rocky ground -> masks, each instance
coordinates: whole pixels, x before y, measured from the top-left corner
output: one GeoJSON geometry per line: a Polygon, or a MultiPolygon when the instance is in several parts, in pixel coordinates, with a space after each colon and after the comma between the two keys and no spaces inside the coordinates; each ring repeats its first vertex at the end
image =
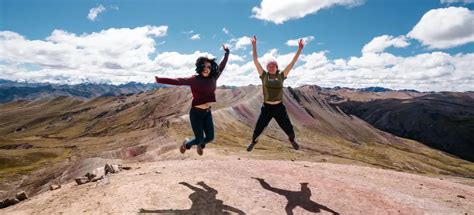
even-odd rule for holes
{"type": "Polygon", "coordinates": [[[227,212],[239,214],[308,214],[313,213],[334,214],[470,214],[474,209],[474,187],[471,179],[462,179],[462,183],[455,182],[461,180],[411,174],[389,170],[344,164],[321,163],[304,161],[278,160],[254,160],[244,155],[223,156],[210,146],[202,157],[198,156],[193,149],[184,155],[178,154],[177,150],[168,151],[164,157],[176,159],[159,161],[126,163],[133,169],[115,174],[109,174],[106,179],[81,185],[72,182],[64,185],[59,189],[42,193],[16,205],[0,210],[0,214],[126,214],[149,213],[180,214],[223,214],[227,212]]]}

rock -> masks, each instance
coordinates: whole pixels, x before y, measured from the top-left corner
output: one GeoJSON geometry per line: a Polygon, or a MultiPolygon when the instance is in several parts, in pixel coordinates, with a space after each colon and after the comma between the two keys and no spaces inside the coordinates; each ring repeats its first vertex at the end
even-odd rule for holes
{"type": "Polygon", "coordinates": [[[121,167],[121,169],[126,170],[131,170],[132,168],[133,167],[124,166],[126,167],[121,167]]]}
{"type": "Polygon", "coordinates": [[[104,168],[105,170],[105,172],[106,174],[111,173],[119,173],[121,170],[121,165],[116,165],[106,164],[104,168]]]}
{"type": "Polygon", "coordinates": [[[14,198],[8,198],[6,199],[1,202],[0,203],[0,208],[4,208],[8,207],[12,205],[14,205],[20,202],[18,199],[14,198]]]}
{"type": "Polygon", "coordinates": [[[92,175],[94,175],[94,177],[92,177],[91,181],[94,182],[103,178],[104,178],[105,174],[105,168],[102,168],[100,167],[93,170],[92,175]]]}
{"type": "Polygon", "coordinates": [[[465,199],[466,197],[462,195],[457,195],[458,199],[459,198],[465,199]]]}
{"type": "Polygon", "coordinates": [[[10,205],[12,205],[16,204],[20,202],[17,198],[11,198],[10,201],[12,204],[10,205]]]}
{"type": "Polygon", "coordinates": [[[54,190],[62,188],[61,187],[61,185],[53,184],[50,185],[50,189],[51,191],[54,190]]]}
{"type": "Polygon", "coordinates": [[[112,165],[108,164],[106,164],[104,168],[105,170],[105,174],[107,175],[109,173],[114,173],[113,170],[112,165]]]}
{"type": "Polygon", "coordinates": [[[90,180],[89,181],[88,177],[79,177],[75,179],[75,180],[78,185],[81,185],[89,182],[90,180]]]}
{"type": "Polygon", "coordinates": [[[17,132],[20,132],[26,130],[26,127],[19,127],[21,128],[16,128],[15,130],[15,134],[17,132]]]}
{"type": "Polygon", "coordinates": [[[326,162],[329,161],[325,158],[321,159],[322,162],[326,162]]]}
{"type": "Polygon", "coordinates": [[[19,199],[17,200],[22,201],[28,199],[28,194],[27,196],[26,192],[23,191],[16,194],[16,199],[19,199]]]}
{"type": "Polygon", "coordinates": [[[90,181],[97,175],[95,175],[92,173],[89,172],[85,174],[84,177],[86,177],[88,181],[90,181]]]}
{"type": "Polygon", "coordinates": [[[106,176],[104,176],[103,179],[99,180],[97,185],[95,186],[103,186],[109,184],[110,184],[109,178],[106,176]]]}
{"type": "Polygon", "coordinates": [[[112,170],[113,168],[114,173],[117,173],[121,171],[121,167],[120,169],[121,165],[112,165],[112,170]]]}
{"type": "Polygon", "coordinates": [[[105,176],[106,172],[106,170],[107,164],[106,167],[101,167],[97,168],[91,172],[86,173],[84,176],[85,177],[88,179],[88,182],[93,182],[97,181],[101,179],[105,176]]]}

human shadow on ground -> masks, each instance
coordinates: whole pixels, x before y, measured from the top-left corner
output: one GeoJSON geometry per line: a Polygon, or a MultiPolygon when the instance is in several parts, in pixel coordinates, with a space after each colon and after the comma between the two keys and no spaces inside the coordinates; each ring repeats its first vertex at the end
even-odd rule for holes
{"type": "Polygon", "coordinates": [[[191,185],[186,182],[180,182],[179,184],[185,186],[194,191],[193,193],[189,195],[189,199],[192,201],[192,205],[190,209],[168,209],[160,210],[140,209],[138,213],[145,213],[168,214],[227,214],[231,214],[228,212],[233,212],[239,214],[245,214],[244,212],[234,207],[224,204],[223,201],[216,198],[218,191],[201,181],[196,184],[202,186],[202,188],[191,185]]]}
{"type": "Polygon", "coordinates": [[[312,194],[308,186],[308,183],[300,183],[301,185],[300,191],[291,191],[273,187],[267,183],[264,179],[251,177],[254,179],[258,180],[261,186],[265,189],[281,195],[285,196],[288,202],[285,208],[287,215],[293,215],[293,209],[298,206],[310,212],[319,213],[323,210],[327,211],[333,214],[339,214],[339,213],[325,206],[311,200],[310,198],[312,194]]]}

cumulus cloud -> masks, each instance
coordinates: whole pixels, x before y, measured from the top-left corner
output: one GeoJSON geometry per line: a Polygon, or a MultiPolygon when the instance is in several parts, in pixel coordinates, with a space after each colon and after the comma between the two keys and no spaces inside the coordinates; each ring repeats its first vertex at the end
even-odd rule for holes
{"type": "Polygon", "coordinates": [[[449,7],[447,8],[433,9],[424,14],[420,21],[415,26],[407,35],[408,37],[419,40],[424,45],[431,49],[443,49],[450,48],[474,42],[474,12],[464,7],[449,7]]]}
{"type": "Polygon", "coordinates": [[[229,32],[227,28],[223,27],[222,31],[226,34],[229,34],[229,32]]]}
{"type": "MultiPolygon", "coordinates": [[[[473,90],[474,82],[474,53],[452,55],[442,52],[427,53],[406,57],[402,57],[387,53],[372,53],[356,57],[351,57],[347,59],[339,59],[331,60],[326,56],[327,52],[323,51],[301,55],[298,65],[293,68],[285,82],[285,86],[300,86],[306,84],[315,84],[325,87],[341,86],[359,88],[374,86],[378,86],[396,89],[412,89],[424,91],[464,91],[473,90]]],[[[229,63],[224,74],[220,80],[219,85],[235,85],[239,86],[251,84],[261,84],[253,62],[245,61],[242,65],[229,63]]],[[[277,59],[280,68],[284,68],[291,60],[295,53],[279,54],[278,50],[273,49],[263,55],[259,60],[264,65],[270,59],[277,59]]]]}
{"type": "Polygon", "coordinates": [[[310,36],[306,37],[297,39],[289,40],[286,42],[287,47],[288,46],[298,46],[298,43],[300,39],[303,39],[304,43],[307,44],[314,40],[316,38],[313,36],[310,36]]]}
{"type": "Polygon", "coordinates": [[[301,18],[307,15],[316,13],[320,10],[329,8],[337,5],[351,7],[357,6],[363,4],[365,0],[327,0],[323,1],[313,0],[300,0],[296,1],[290,0],[282,0],[278,1],[268,0],[261,0],[260,6],[252,7],[252,17],[262,20],[272,22],[276,24],[281,24],[288,20],[301,18]]]}
{"type": "Polygon", "coordinates": [[[238,38],[234,38],[230,40],[230,47],[234,47],[237,50],[246,49],[246,45],[247,46],[251,45],[251,41],[250,40],[251,38],[247,36],[245,36],[238,38]]]}
{"type": "Polygon", "coordinates": [[[87,18],[92,21],[95,21],[98,15],[99,14],[105,11],[107,9],[104,6],[100,5],[94,8],[91,8],[89,11],[87,18]]]}
{"type": "Polygon", "coordinates": [[[338,86],[357,87],[380,86],[395,89],[413,89],[427,91],[438,91],[445,90],[460,91],[473,90],[471,86],[474,82],[473,73],[474,64],[466,62],[469,60],[474,60],[474,54],[459,54],[454,56],[441,52],[433,52],[407,57],[395,56],[389,53],[375,53],[365,54],[359,57],[352,57],[348,59],[339,59],[327,62],[321,53],[317,61],[304,58],[300,59],[305,63],[301,66],[296,68],[293,74],[295,79],[288,79],[288,83],[299,85],[309,82],[315,82],[322,86],[338,86]],[[314,66],[305,65],[310,64],[314,66]]]}
{"type": "Polygon", "coordinates": [[[194,51],[196,52],[190,54],[186,54],[175,52],[164,52],[160,53],[152,60],[150,64],[146,64],[143,71],[148,71],[148,76],[146,82],[151,82],[150,77],[156,75],[164,77],[169,77],[173,78],[180,77],[188,77],[195,74],[195,63],[197,58],[204,56],[210,58],[217,58],[210,53],[198,51],[194,51]]]}
{"type": "Polygon", "coordinates": [[[192,40],[199,40],[200,38],[200,34],[196,34],[194,35],[193,35],[189,38],[192,40]]]}
{"type": "MultiPolygon", "coordinates": [[[[166,52],[156,52],[155,37],[164,37],[167,32],[167,26],[144,26],[131,29],[127,28],[111,29],[79,35],[61,30],[56,30],[44,40],[30,40],[17,33],[9,31],[0,31],[0,79],[73,84],[85,82],[91,82],[119,84],[133,81],[151,83],[155,75],[163,77],[188,77],[195,74],[195,60],[201,56],[222,59],[223,51],[216,56],[207,52],[197,51],[192,53],[166,52]]],[[[381,51],[363,53],[359,56],[337,59],[328,58],[327,51],[307,52],[303,51],[298,62],[285,82],[285,86],[298,86],[306,84],[315,84],[325,87],[340,86],[362,88],[360,87],[378,86],[396,89],[413,89],[425,91],[463,91],[474,90],[474,53],[451,54],[438,51],[404,57],[381,51]]],[[[244,56],[231,54],[224,73],[219,80],[218,85],[231,85],[238,86],[261,83],[252,60],[244,56]]],[[[285,68],[294,56],[294,52],[282,53],[277,49],[271,49],[260,56],[259,60],[264,66],[270,59],[276,59],[281,69],[285,68]]]]}
{"type": "Polygon", "coordinates": [[[403,48],[409,46],[410,44],[405,36],[401,36],[395,37],[388,35],[384,35],[373,38],[369,43],[368,43],[363,47],[362,52],[365,53],[378,53],[383,52],[386,48],[391,47],[403,48]]]}
{"type": "Polygon", "coordinates": [[[167,26],[144,26],[131,29],[127,28],[117,29],[113,28],[88,34],[77,35],[61,30],[54,30],[51,35],[44,40],[29,40],[14,32],[6,31],[0,31],[0,62],[9,66],[12,72],[27,65],[32,65],[40,69],[34,73],[21,68],[17,73],[6,75],[7,73],[0,72],[6,79],[18,80],[64,82],[80,82],[85,79],[103,82],[102,79],[106,79],[115,83],[120,83],[129,79],[134,73],[141,74],[143,67],[152,63],[148,56],[155,52],[155,37],[164,37],[167,32],[167,26]],[[48,77],[57,77],[54,80],[48,77]]]}
{"type": "Polygon", "coordinates": [[[230,53],[228,61],[231,62],[243,62],[245,57],[237,55],[231,54],[230,53]]]}

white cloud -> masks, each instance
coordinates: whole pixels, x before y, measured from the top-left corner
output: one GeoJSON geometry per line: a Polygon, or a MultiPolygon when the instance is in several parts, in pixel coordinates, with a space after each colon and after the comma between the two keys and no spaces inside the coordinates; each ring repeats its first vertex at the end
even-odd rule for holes
{"type": "Polygon", "coordinates": [[[313,36],[309,36],[307,37],[301,38],[290,40],[289,39],[286,43],[287,46],[298,46],[299,39],[303,39],[305,45],[314,40],[316,38],[313,36]]]}
{"type": "Polygon", "coordinates": [[[364,0],[326,0],[322,1],[314,0],[281,0],[277,1],[271,0],[262,0],[259,7],[252,7],[252,17],[262,20],[268,21],[272,22],[276,24],[281,24],[288,20],[301,18],[307,15],[316,13],[320,10],[329,8],[338,5],[352,7],[360,5],[364,3],[364,0]]]}
{"type": "Polygon", "coordinates": [[[141,28],[145,29],[146,33],[146,35],[151,35],[157,37],[161,37],[166,36],[168,28],[167,26],[161,26],[157,27],[155,26],[151,26],[147,25],[147,26],[139,28],[134,28],[137,29],[141,29],[141,28]]]}
{"type": "Polygon", "coordinates": [[[162,41],[158,43],[157,46],[160,46],[165,44],[166,42],[167,41],[162,41]]]}
{"type": "MultiPolygon", "coordinates": [[[[29,40],[17,33],[8,31],[0,31],[0,79],[71,84],[86,82],[94,82],[119,84],[133,81],[149,83],[154,81],[153,76],[170,77],[188,77],[195,74],[195,60],[201,56],[222,59],[223,51],[216,56],[202,51],[191,53],[167,52],[156,52],[155,37],[166,36],[167,26],[144,26],[135,28],[106,29],[102,31],[79,35],[56,29],[46,40],[29,40]]],[[[396,89],[413,89],[425,91],[463,91],[474,90],[474,53],[457,54],[453,55],[442,52],[433,52],[404,57],[384,52],[369,52],[343,59],[329,59],[326,51],[308,53],[303,53],[285,82],[285,86],[299,86],[305,84],[315,84],[325,87],[341,86],[350,87],[361,87],[378,86],[396,89]]],[[[225,70],[217,85],[231,85],[238,86],[261,83],[252,60],[244,56],[231,54],[225,70]]],[[[281,53],[276,49],[272,49],[260,56],[259,61],[264,65],[271,59],[276,59],[281,69],[285,68],[294,56],[294,52],[281,53]]]]}
{"type": "MultiPolygon", "coordinates": [[[[331,60],[326,57],[326,51],[301,55],[298,65],[294,68],[285,82],[285,86],[300,86],[306,84],[315,84],[326,87],[342,86],[360,88],[372,86],[378,86],[396,89],[412,89],[424,91],[463,91],[474,90],[474,53],[451,55],[441,52],[426,53],[408,57],[395,56],[389,53],[371,53],[358,57],[352,57],[348,59],[341,59],[331,60]]],[[[227,65],[226,70],[219,81],[219,85],[234,85],[238,86],[261,83],[252,61],[248,61],[241,65],[235,64],[231,62],[227,65]]],[[[258,59],[264,66],[268,59],[276,59],[281,69],[289,63],[295,53],[279,54],[276,49],[272,49],[258,59]]]]}
{"type": "Polygon", "coordinates": [[[415,26],[406,36],[419,40],[424,45],[431,49],[439,48],[440,49],[450,48],[474,42],[474,12],[462,7],[448,7],[450,8],[433,9],[424,14],[420,21],[415,26]]]}
{"type": "Polygon", "coordinates": [[[465,4],[474,3],[474,0],[441,0],[441,3],[451,4],[454,3],[463,3],[465,4]]]}
{"type": "Polygon", "coordinates": [[[358,57],[352,57],[347,61],[347,65],[354,68],[365,68],[382,69],[395,65],[400,62],[403,58],[397,57],[389,53],[364,53],[362,56],[358,57]]]}
{"type": "Polygon", "coordinates": [[[196,34],[192,36],[189,38],[192,40],[199,40],[200,38],[200,34],[196,34]]]}
{"type": "Polygon", "coordinates": [[[236,50],[245,49],[247,48],[245,47],[251,45],[250,37],[244,36],[236,39],[234,38],[230,40],[231,45],[229,46],[231,47],[235,47],[236,50]]]}
{"type": "Polygon", "coordinates": [[[176,78],[177,77],[188,77],[194,74],[195,62],[198,57],[205,56],[211,58],[216,58],[211,53],[197,51],[191,54],[184,54],[176,52],[167,52],[159,53],[151,63],[151,64],[146,65],[145,70],[151,73],[148,78],[153,77],[153,75],[176,78]]]}
{"type": "Polygon", "coordinates": [[[325,61],[325,57],[319,56],[308,59],[302,56],[303,65],[296,68],[294,72],[289,75],[294,75],[294,79],[289,78],[287,83],[299,85],[313,82],[317,83],[321,86],[336,86],[357,87],[380,86],[395,89],[412,89],[428,91],[436,91],[445,90],[460,91],[473,90],[472,86],[474,81],[473,63],[468,63],[469,60],[474,60],[474,54],[460,54],[452,56],[446,53],[440,52],[433,52],[407,57],[401,57],[386,53],[382,53],[376,54],[372,53],[366,54],[360,57],[351,57],[348,61],[344,59],[339,59],[331,61],[325,61]]]}
{"type": "Polygon", "coordinates": [[[378,53],[382,52],[387,48],[393,46],[393,47],[402,48],[409,46],[410,44],[405,36],[401,36],[395,37],[388,35],[383,35],[374,38],[368,43],[363,47],[362,52],[365,53],[378,53]]]}
{"type": "MultiPolygon", "coordinates": [[[[359,88],[373,86],[380,86],[395,89],[413,89],[425,91],[440,91],[444,90],[459,91],[473,90],[474,80],[474,53],[451,55],[441,52],[426,53],[408,57],[402,57],[387,53],[371,53],[358,57],[352,57],[348,59],[341,59],[331,60],[327,58],[326,51],[301,55],[299,63],[290,74],[285,84],[287,86],[298,86],[306,84],[315,84],[327,87],[342,86],[359,88]]],[[[230,67],[226,73],[233,77],[228,80],[224,77],[221,77],[229,83],[220,83],[229,85],[232,80],[233,85],[261,84],[252,62],[251,61],[239,67],[230,67]],[[236,76],[242,77],[240,84],[234,77],[236,76]]],[[[280,55],[277,50],[273,49],[263,55],[259,60],[264,66],[267,59],[275,59],[278,61],[280,68],[285,68],[295,53],[289,53],[280,55]]]]}
{"type": "Polygon", "coordinates": [[[230,54],[229,57],[228,62],[243,62],[245,57],[240,56],[238,55],[230,54]]]}
{"type": "Polygon", "coordinates": [[[0,61],[9,66],[11,72],[19,68],[18,73],[7,75],[1,72],[5,79],[37,81],[42,82],[46,81],[70,83],[79,83],[83,80],[99,81],[108,80],[114,83],[119,83],[129,80],[133,75],[142,74],[144,67],[152,63],[148,56],[155,52],[156,44],[154,38],[166,36],[167,26],[145,26],[132,29],[126,28],[117,29],[113,28],[88,34],[77,35],[61,30],[54,30],[46,40],[29,40],[14,32],[0,31],[0,61]],[[39,69],[33,72],[24,69],[25,65],[31,65],[39,69]]]}
{"type": "Polygon", "coordinates": [[[227,28],[223,27],[222,31],[226,34],[229,34],[229,32],[227,28]]]}
{"type": "Polygon", "coordinates": [[[89,11],[87,18],[92,21],[95,21],[99,13],[103,12],[107,9],[103,6],[101,5],[97,6],[99,7],[91,8],[89,11]]]}
{"type": "Polygon", "coordinates": [[[194,30],[189,30],[191,31],[183,31],[182,33],[187,35],[190,34],[194,33],[194,30]]]}
{"type": "Polygon", "coordinates": [[[329,61],[326,56],[326,52],[322,51],[323,52],[314,52],[308,55],[304,55],[301,57],[301,61],[304,62],[305,62],[302,66],[301,68],[305,70],[313,70],[324,67],[326,65],[330,62],[329,61]]]}

